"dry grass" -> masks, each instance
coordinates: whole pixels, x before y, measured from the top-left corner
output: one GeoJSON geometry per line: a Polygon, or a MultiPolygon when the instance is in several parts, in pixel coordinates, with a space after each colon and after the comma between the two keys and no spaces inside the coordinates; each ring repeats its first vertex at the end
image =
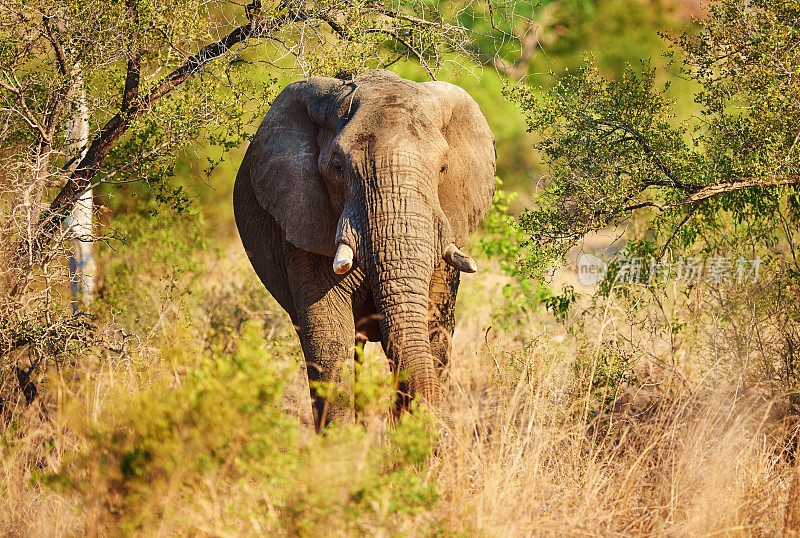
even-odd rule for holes
{"type": "Polygon", "coordinates": [[[601,435],[583,420],[579,409],[570,411],[565,388],[570,386],[564,363],[553,362],[547,345],[538,345],[525,351],[533,369],[531,377],[510,387],[497,388],[472,370],[458,380],[458,386],[470,381],[473,391],[458,390],[462,398],[456,402],[460,426],[437,465],[437,479],[445,498],[440,505],[456,528],[499,536],[556,535],[692,536],[705,535],[778,535],[784,528],[784,513],[796,493],[789,494],[792,477],[791,468],[782,453],[784,439],[770,435],[769,408],[758,402],[743,400],[733,407],[727,394],[698,396],[680,395],[671,401],[648,401],[637,411],[619,412],[601,435]],[[491,409],[482,411],[487,399],[496,405],[491,409]]]}
{"type": "MultiPolygon", "coordinates": [[[[521,328],[488,330],[492,313],[502,306],[501,279],[490,266],[480,276],[465,278],[448,384],[455,425],[423,471],[436,482],[441,496],[431,510],[404,518],[369,521],[358,529],[330,525],[333,534],[419,534],[440,531],[491,536],[615,536],[773,536],[797,533],[800,528],[800,482],[787,454],[782,412],[755,388],[749,389],[736,382],[707,383],[708,361],[699,345],[672,369],[656,356],[638,361],[639,383],[621,386],[611,405],[599,412],[574,364],[578,354],[598,361],[604,339],[585,349],[543,314],[521,328]],[[683,383],[684,372],[696,372],[699,377],[683,383]]],[[[58,536],[96,531],[93,507],[36,479],[59,469],[64,456],[86,448],[73,430],[75,408],[100,418],[115,401],[109,394],[141,390],[164,376],[180,379],[182,368],[164,352],[133,353],[128,360],[101,360],[49,375],[44,399],[20,412],[0,442],[0,534],[15,536],[58,536]]],[[[198,508],[175,510],[172,523],[152,530],[158,534],[249,534],[259,531],[257,525],[227,525],[222,497],[231,496],[244,502],[260,493],[248,485],[233,487],[206,479],[197,485],[198,508]]],[[[208,267],[201,285],[214,290],[212,300],[193,307],[208,314],[195,319],[199,332],[210,331],[217,316],[248,315],[248,301],[237,311],[238,296],[253,296],[243,255],[233,248],[208,267]]],[[[297,377],[289,390],[289,410],[303,418],[308,404],[302,377],[297,377]]],[[[179,342],[184,317],[176,316],[148,341],[179,342]]],[[[271,332],[291,361],[299,358],[284,319],[271,332]]],[[[286,528],[280,532],[305,534],[302,528],[286,528]]],[[[371,348],[370,360],[379,360],[381,355],[371,348]]],[[[311,480],[312,472],[298,480],[311,480]]]]}
{"type": "MultiPolygon", "coordinates": [[[[636,368],[647,379],[622,391],[606,414],[587,421],[587,398],[571,367],[577,348],[555,328],[485,344],[482,326],[467,311],[460,322],[452,368],[451,394],[458,425],[434,467],[443,496],[439,506],[455,529],[497,536],[559,535],[643,536],[776,535],[798,532],[798,488],[796,475],[786,454],[785,430],[775,406],[756,390],[747,391],[737,383],[709,385],[702,376],[690,385],[676,382],[674,373],[643,360],[636,368]],[[525,347],[514,341],[522,338],[530,342],[525,347]]],[[[673,368],[702,373],[708,365],[704,357],[688,356],[673,368]]],[[[498,284],[478,279],[486,289],[481,295],[495,298],[498,284]]]]}

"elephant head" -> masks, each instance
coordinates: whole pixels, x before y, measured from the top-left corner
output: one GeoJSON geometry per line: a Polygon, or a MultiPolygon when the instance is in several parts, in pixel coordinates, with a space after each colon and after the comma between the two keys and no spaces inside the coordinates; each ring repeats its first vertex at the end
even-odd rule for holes
{"type": "Polygon", "coordinates": [[[317,76],[288,85],[276,99],[252,141],[249,176],[258,203],[269,212],[285,234],[285,240],[302,249],[332,258],[330,270],[343,275],[355,264],[362,269],[373,296],[389,360],[407,374],[409,394],[433,404],[440,398],[438,380],[429,346],[428,295],[432,272],[441,258],[462,271],[475,272],[475,262],[460,251],[488,209],[494,192],[495,160],[493,136],[480,109],[464,90],[445,82],[414,83],[387,71],[370,71],[350,81],[317,76]]]}

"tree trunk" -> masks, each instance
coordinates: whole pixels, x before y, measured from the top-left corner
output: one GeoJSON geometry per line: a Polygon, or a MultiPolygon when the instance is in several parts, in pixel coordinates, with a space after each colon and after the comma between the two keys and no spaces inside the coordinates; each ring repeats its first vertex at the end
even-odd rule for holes
{"type": "MultiPolygon", "coordinates": [[[[94,295],[95,287],[95,264],[93,256],[93,196],[91,188],[78,199],[66,224],[70,228],[72,248],[69,263],[70,276],[74,310],[81,303],[88,304],[94,295]]],[[[89,123],[85,89],[80,71],[78,72],[72,96],[73,114],[68,125],[67,158],[73,162],[68,171],[72,172],[85,155],[88,147],[89,123]]]]}

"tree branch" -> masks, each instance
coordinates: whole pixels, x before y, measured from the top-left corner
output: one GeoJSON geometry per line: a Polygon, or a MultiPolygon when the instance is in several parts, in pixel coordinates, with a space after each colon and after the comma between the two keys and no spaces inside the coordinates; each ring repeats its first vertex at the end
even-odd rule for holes
{"type": "Polygon", "coordinates": [[[40,135],[42,139],[46,139],[48,135],[44,127],[30,110],[25,101],[24,90],[0,79],[0,87],[12,93],[16,94],[18,100],[20,104],[20,109],[8,109],[11,111],[15,112],[20,115],[23,119],[34,131],[40,135]]]}
{"type": "MultiPolygon", "coordinates": [[[[134,47],[130,52],[130,56],[128,60],[125,84],[122,96],[121,112],[126,113],[137,98],[140,82],[141,56],[141,49],[138,43],[134,43],[134,47]]],[[[134,21],[134,29],[137,25],[138,19],[136,7],[139,0],[127,0],[126,4],[128,15],[134,21]]],[[[139,35],[137,31],[134,31],[131,36],[134,41],[138,41],[139,35]]]]}
{"type": "Polygon", "coordinates": [[[123,106],[128,106],[109,120],[91,142],[86,154],[68,180],[50,204],[50,216],[44,228],[45,237],[65,219],[78,195],[88,186],[114,144],[127,130],[131,122],[150,109],[159,100],[167,95],[198,72],[206,65],[230,51],[232,47],[247,40],[260,32],[276,29],[286,22],[286,18],[282,17],[270,22],[270,26],[261,26],[253,20],[235,29],[219,41],[207,45],[162,80],[143,98],[136,102],[133,90],[138,90],[138,82],[139,74],[137,66],[140,58],[133,54],[129,61],[129,68],[123,98],[123,106]]]}
{"type": "Polygon", "coordinates": [[[67,76],[70,70],[68,64],[65,52],[56,32],[54,30],[52,26],[52,17],[44,16],[43,21],[47,37],[51,44],[55,52],[57,69],[62,76],[67,76]]]}
{"type": "Polygon", "coordinates": [[[608,127],[614,130],[623,130],[640,143],[644,152],[653,159],[656,166],[663,174],[673,182],[675,186],[684,190],[690,190],[691,186],[684,183],[674,175],[670,169],[664,165],[649,145],[646,140],[639,132],[632,128],[622,124],[617,125],[600,120],[595,120],[590,117],[588,119],[596,125],[608,127]]]}
{"type": "Polygon", "coordinates": [[[379,5],[372,5],[368,8],[373,11],[395,19],[407,21],[419,26],[432,26],[447,30],[462,31],[462,28],[434,21],[430,21],[416,17],[407,15],[391,10],[379,5]]]}
{"type": "Polygon", "coordinates": [[[732,192],[748,188],[761,187],[773,187],[791,185],[800,185],[800,175],[789,175],[779,179],[772,178],[772,183],[769,179],[761,178],[745,178],[737,181],[718,183],[701,188],[678,202],[662,205],[652,202],[644,202],[624,207],[619,212],[628,212],[646,207],[653,207],[662,211],[701,201],[723,193],[732,192]]]}
{"type": "Polygon", "coordinates": [[[416,50],[413,46],[401,37],[396,32],[386,29],[372,28],[374,29],[368,29],[363,32],[368,33],[383,33],[390,36],[403,45],[406,49],[417,57],[421,64],[433,81],[437,80],[433,72],[420,52],[416,50]]]}
{"type": "Polygon", "coordinates": [[[63,46],[59,37],[59,33],[63,27],[63,22],[60,24],[58,20],[54,21],[53,17],[45,16],[43,22],[47,39],[50,43],[54,51],[56,59],[56,70],[65,80],[59,91],[52,92],[48,104],[46,108],[47,112],[45,119],[44,130],[46,134],[44,138],[44,143],[50,145],[52,141],[61,113],[66,103],[66,95],[69,91],[70,82],[69,77],[72,71],[67,59],[63,46]]]}
{"type": "Polygon", "coordinates": [[[685,198],[679,202],[668,205],[667,208],[680,206],[710,198],[719,194],[741,190],[754,187],[771,187],[791,185],[800,185],[800,175],[789,175],[778,179],[773,178],[771,183],[769,179],[759,178],[746,178],[736,181],[713,184],[700,189],[685,198]]]}
{"type": "Polygon", "coordinates": [[[664,244],[656,260],[656,263],[660,262],[672,240],[675,238],[678,233],[694,214],[699,207],[700,206],[699,202],[695,202],[689,209],[684,217],[681,221],[672,232],[668,239],[664,244]]]}

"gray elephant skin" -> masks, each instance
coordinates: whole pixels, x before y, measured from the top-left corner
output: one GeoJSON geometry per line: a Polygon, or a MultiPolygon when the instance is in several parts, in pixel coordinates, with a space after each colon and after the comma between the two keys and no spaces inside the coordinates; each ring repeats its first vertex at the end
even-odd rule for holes
{"type": "Polygon", "coordinates": [[[454,309],[460,271],[475,272],[475,262],[460,251],[491,205],[495,182],[495,153],[493,136],[478,105],[463,89],[445,82],[414,83],[387,71],[369,71],[351,80],[317,76],[290,84],[277,96],[250,144],[237,175],[234,188],[235,219],[244,248],[260,280],[290,316],[300,339],[310,381],[315,424],[318,432],[330,423],[353,421],[353,407],[340,399],[325,399],[314,391],[315,381],[345,386],[341,365],[352,359],[358,341],[381,341],[399,388],[395,411],[406,409],[413,398],[437,413],[444,412],[440,371],[448,362],[454,325],[454,309]]]}

